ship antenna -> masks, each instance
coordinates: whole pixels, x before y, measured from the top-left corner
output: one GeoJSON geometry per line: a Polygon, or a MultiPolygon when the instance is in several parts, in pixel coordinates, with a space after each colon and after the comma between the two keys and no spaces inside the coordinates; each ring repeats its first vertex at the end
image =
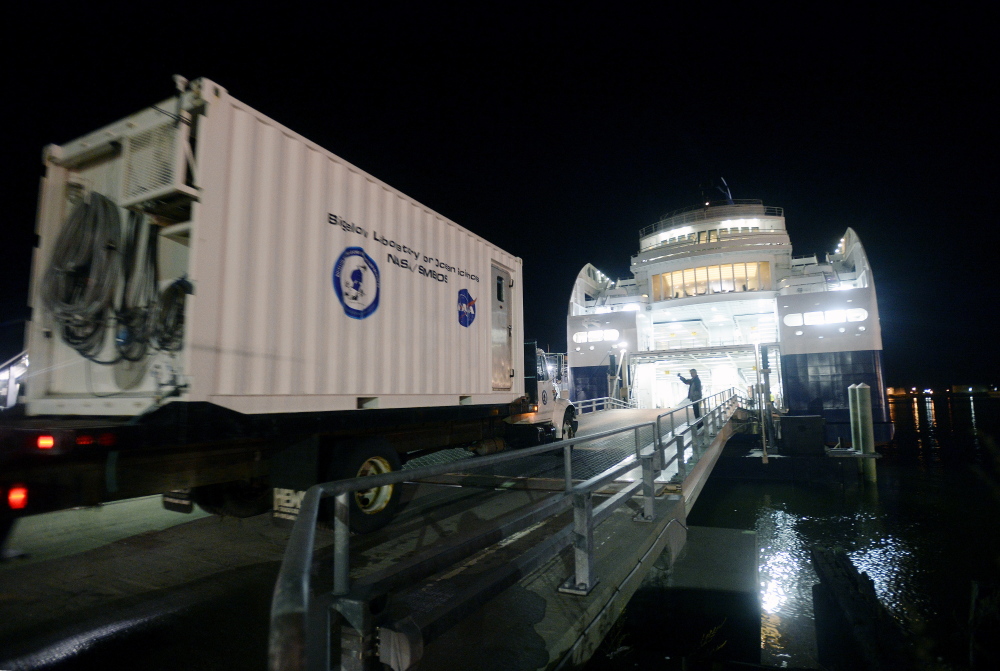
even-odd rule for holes
{"type": "Polygon", "coordinates": [[[734,205],[733,199],[729,188],[724,178],[720,177],[720,179],[725,188],[721,186],[716,186],[716,188],[726,196],[727,203],[730,205],[734,205]]]}

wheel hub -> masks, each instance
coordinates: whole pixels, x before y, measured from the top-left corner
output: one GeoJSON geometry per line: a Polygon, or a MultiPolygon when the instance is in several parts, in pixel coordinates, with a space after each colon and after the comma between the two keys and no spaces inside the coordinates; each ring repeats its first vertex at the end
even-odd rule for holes
{"type": "MultiPolygon", "coordinates": [[[[360,511],[366,514],[375,514],[384,509],[389,503],[393,493],[394,485],[388,485],[355,492],[355,500],[360,511]]],[[[380,456],[373,456],[365,461],[358,470],[357,477],[363,477],[388,473],[392,472],[392,467],[386,459],[380,456]]]]}

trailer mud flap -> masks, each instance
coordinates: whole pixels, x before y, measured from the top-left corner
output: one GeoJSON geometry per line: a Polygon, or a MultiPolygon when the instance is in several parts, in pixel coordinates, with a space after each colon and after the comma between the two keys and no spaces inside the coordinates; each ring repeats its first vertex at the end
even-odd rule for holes
{"type": "Polygon", "coordinates": [[[273,488],[272,521],[279,526],[289,526],[297,519],[306,490],[318,482],[319,438],[313,437],[290,446],[272,456],[270,466],[270,481],[273,488]]]}
{"type": "Polygon", "coordinates": [[[190,488],[186,489],[175,490],[162,494],[162,504],[164,509],[185,514],[192,512],[194,505],[190,488]]]}
{"type": "Polygon", "coordinates": [[[297,519],[306,491],[280,488],[275,487],[273,490],[273,498],[272,521],[282,526],[292,523],[297,519]]]}

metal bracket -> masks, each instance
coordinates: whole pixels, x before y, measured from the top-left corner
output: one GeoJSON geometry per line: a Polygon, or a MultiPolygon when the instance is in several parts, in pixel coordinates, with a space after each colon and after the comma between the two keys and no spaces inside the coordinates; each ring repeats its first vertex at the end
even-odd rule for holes
{"type": "Polygon", "coordinates": [[[574,576],[570,576],[559,586],[558,590],[560,593],[571,594],[581,596],[587,596],[600,582],[600,578],[594,578],[592,584],[588,585],[584,583],[577,583],[574,576]]]}

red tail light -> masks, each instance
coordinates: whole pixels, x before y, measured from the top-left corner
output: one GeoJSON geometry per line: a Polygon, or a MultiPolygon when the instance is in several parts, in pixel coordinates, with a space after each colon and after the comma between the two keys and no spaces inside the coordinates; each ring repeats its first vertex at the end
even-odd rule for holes
{"type": "Polygon", "coordinates": [[[98,443],[103,446],[110,446],[116,444],[116,438],[115,434],[111,433],[102,433],[98,438],[98,443]]]}
{"type": "Polygon", "coordinates": [[[84,435],[78,435],[75,440],[76,444],[81,446],[90,445],[94,444],[94,437],[90,435],[82,434],[84,435]]]}
{"type": "Polygon", "coordinates": [[[7,499],[8,505],[11,509],[18,510],[26,508],[28,500],[28,491],[26,487],[19,485],[14,485],[8,492],[7,499]]]}
{"type": "Polygon", "coordinates": [[[40,449],[49,449],[53,448],[55,444],[55,440],[53,436],[49,435],[42,435],[37,437],[37,447],[40,449]]]}

